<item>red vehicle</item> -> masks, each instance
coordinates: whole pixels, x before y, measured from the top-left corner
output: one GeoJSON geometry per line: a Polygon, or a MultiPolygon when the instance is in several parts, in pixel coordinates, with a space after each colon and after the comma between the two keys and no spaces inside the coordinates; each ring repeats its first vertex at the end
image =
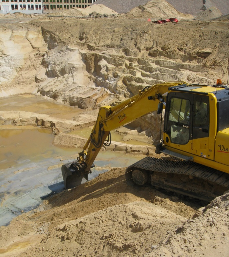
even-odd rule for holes
{"type": "Polygon", "coordinates": [[[168,18],[170,19],[165,19],[161,20],[163,19],[155,21],[154,22],[154,23],[161,24],[169,22],[177,23],[178,21],[178,19],[174,18],[168,18]]]}
{"type": "Polygon", "coordinates": [[[178,21],[178,19],[174,18],[170,18],[170,21],[174,23],[177,23],[178,21]]]}

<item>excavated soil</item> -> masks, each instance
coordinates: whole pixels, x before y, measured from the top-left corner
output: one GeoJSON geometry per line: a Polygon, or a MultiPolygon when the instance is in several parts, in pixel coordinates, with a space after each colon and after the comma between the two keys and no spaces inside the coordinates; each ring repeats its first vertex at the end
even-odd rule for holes
{"type": "MultiPolygon", "coordinates": [[[[228,18],[214,19],[221,15],[217,8],[199,13],[199,20],[194,20],[190,14],[179,13],[170,3],[178,1],[160,1],[154,0],[139,8],[135,6],[126,14],[119,14],[103,5],[94,5],[88,10],[73,9],[68,11],[29,16],[17,14],[0,16],[0,56],[1,60],[0,75],[0,94],[7,100],[18,94],[31,94],[46,98],[64,108],[53,109],[44,105],[34,105],[29,109],[16,101],[8,106],[7,101],[0,109],[0,122],[1,128],[5,126],[37,126],[51,129],[55,136],[54,143],[58,145],[82,148],[87,138],[76,133],[79,130],[91,127],[96,119],[98,108],[103,105],[113,105],[137,93],[146,86],[167,81],[185,81],[192,83],[214,84],[217,78],[221,78],[224,84],[228,83],[228,65],[229,25],[228,18]],[[156,24],[151,21],[158,18],[165,18],[170,15],[179,17],[179,23],[156,24]],[[66,112],[70,108],[76,114],[66,112]]],[[[125,183],[125,168],[109,168],[108,172],[101,174],[96,178],[74,189],[64,191],[48,198],[36,209],[14,218],[9,225],[0,227],[0,255],[5,256],[163,256],[228,256],[229,248],[229,197],[228,193],[213,200],[209,205],[163,191],[158,191],[151,187],[138,187],[125,183]]],[[[109,150],[153,155],[152,142],[157,142],[160,137],[160,116],[152,113],[134,121],[125,128],[116,131],[123,141],[138,140],[146,145],[140,146],[114,143],[109,150]]],[[[218,1],[218,8],[223,6],[224,1],[218,1]]],[[[23,95],[25,103],[27,95],[23,95]]]]}
{"type": "Polygon", "coordinates": [[[198,204],[194,203],[191,205],[181,201],[176,197],[170,197],[149,187],[143,188],[126,184],[123,169],[112,169],[112,170],[75,189],[58,194],[45,201],[37,210],[24,214],[13,220],[7,228],[1,227],[1,235],[0,252],[7,254],[4,256],[107,256],[141,256],[152,251],[152,246],[157,244],[164,239],[168,232],[173,232],[195,213],[198,204]]]}
{"type": "Polygon", "coordinates": [[[101,175],[93,180],[74,189],[60,193],[44,201],[38,209],[24,214],[14,219],[8,227],[1,227],[0,253],[4,256],[195,256],[214,256],[220,253],[220,256],[228,256],[228,236],[229,228],[228,217],[229,213],[228,194],[217,198],[206,207],[198,210],[201,206],[198,202],[183,199],[160,192],[150,187],[136,187],[126,183],[124,174],[125,170],[115,168],[101,175]]]}

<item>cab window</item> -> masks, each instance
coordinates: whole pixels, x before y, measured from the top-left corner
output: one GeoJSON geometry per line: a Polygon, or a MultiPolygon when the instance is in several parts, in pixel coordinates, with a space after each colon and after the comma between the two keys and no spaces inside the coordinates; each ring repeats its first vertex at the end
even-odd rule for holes
{"type": "Polygon", "coordinates": [[[194,104],[194,126],[202,126],[208,123],[208,106],[207,102],[205,102],[201,100],[196,100],[194,104]]]}
{"type": "Polygon", "coordinates": [[[190,128],[189,130],[190,124],[190,101],[186,99],[176,98],[175,97],[171,99],[170,103],[169,116],[168,120],[170,125],[170,138],[171,142],[177,144],[181,144],[183,145],[188,143],[190,136],[190,128]]]}
{"type": "Polygon", "coordinates": [[[204,95],[196,95],[194,98],[193,118],[193,139],[195,139],[207,137],[209,136],[209,121],[210,117],[209,110],[209,97],[204,95]]]}

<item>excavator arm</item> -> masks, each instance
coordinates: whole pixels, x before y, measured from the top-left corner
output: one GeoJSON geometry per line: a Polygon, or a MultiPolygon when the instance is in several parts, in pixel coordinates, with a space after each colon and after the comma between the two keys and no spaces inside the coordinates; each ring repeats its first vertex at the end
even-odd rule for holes
{"type": "Polygon", "coordinates": [[[111,131],[119,127],[123,126],[144,115],[154,111],[158,110],[159,105],[157,104],[165,102],[165,95],[169,90],[169,88],[175,86],[180,85],[185,83],[183,82],[172,82],[168,83],[157,84],[150,87],[147,87],[142,90],[136,95],[120,103],[115,106],[104,106],[100,108],[96,122],[92,130],[91,134],[82,150],[79,154],[77,161],[63,165],[62,168],[62,173],[65,185],[65,188],[71,188],[76,186],[80,184],[84,179],[88,179],[88,175],[95,159],[101,148],[108,137],[111,131]]]}

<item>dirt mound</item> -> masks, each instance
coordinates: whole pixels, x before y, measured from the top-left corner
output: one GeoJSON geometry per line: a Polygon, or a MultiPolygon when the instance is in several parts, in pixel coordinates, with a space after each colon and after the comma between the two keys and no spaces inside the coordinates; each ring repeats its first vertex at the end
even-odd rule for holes
{"type": "Polygon", "coordinates": [[[0,241],[0,253],[6,256],[99,256],[211,256],[228,256],[229,210],[229,192],[217,198],[204,208],[196,211],[176,197],[165,195],[155,190],[151,187],[133,187],[125,182],[124,174],[125,170],[117,168],[101,175],[93,180],[74,189],[63,192],[52,197],[44,202],[37,210],[26,213],[14,219],[8,227],[0,227],[1,236],[0,241]]]}
{"type": "Polygon", "coordinates": [[[185,15],[179,12],[170,4],[167,1],[163,0],[152,0],[143,6],[141,5],[132,9],[128,14],[128,18],[132,16],[140,18],[145,17],[158,19],[162,18],[179,17],[193,18],[191,17],[193,16],[185,15]]]}
{"type": "Polygon", "coordinates": [[[216,256],[227,257],[229,250],[229,239],[227,235],[229,234],[229,192],[228,192],[212,201],[209,205],[204,208],[196,218],[192,219],[187,222],[174,233],[170,234],[159,246],[159,247],[148,256],[207,256],[211,257],[216,256]]]}
{"type": "Polygon", "coordinates": [[[82,17],[89,16],[94,13],[102,15],[106,15],[108,16],[113,15],[117,15],[118,13],[106,6],[102,4],[95,4],[97,5],[93,5],[86,7],[88,8],[72,8],[68,10],[50,11],[48,14],[48,15],[53,16],[67,16],[82,17]]]}
{"type": "Polygon", "coordinates": [[[83,9],[81,10],[84,15],[90,15],[92,13],[97,13],[103,15],[117,15],[118,13],[106,6],[102,4],[98,4],[89,6],[85,9],[83,9]]]}
{"type": "Polygon", "coordinates": [[[126,183],[124,174],[125,170],[116,168],[111,170],[107,173],[101,174],[93,180],[74,189],[60,193],[47,200],[36,210],[22,215],[13,220],[9,226],[0,228],[0,232],[2,236],[0,239],[0,252],[8,256],[60,256],[59,253],[69,256],[109,256],[112,252],[112,256],[140,256],[145,253],[150,252],[152,246],[160,243],[169,231],[174,231],[196,212],[194,209],[175,198],[170,197],[156,191],[150,187],[134,187],[126,183]]]}
{"type": "Polygon", "coordinates": [[[85,15],[82,13],[82,9],[78,8],[71,8],[73,9],[65,10],[51,11],[50,10],[47,14],[51,16],[71,16],[78,17],[82,17],[85,15]]]}

